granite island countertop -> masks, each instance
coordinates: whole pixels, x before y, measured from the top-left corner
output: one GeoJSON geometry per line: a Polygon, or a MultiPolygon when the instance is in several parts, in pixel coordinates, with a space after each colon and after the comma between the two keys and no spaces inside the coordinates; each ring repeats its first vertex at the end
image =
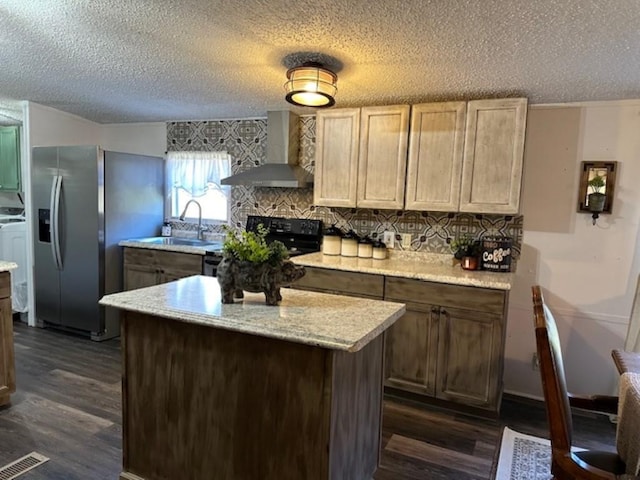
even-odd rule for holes
{"type": "Polygon", "coordinates": [[[405,305],[398,303],[319,293],[283,288],[281,292],[283,299],[279,306],[267,306],[264,302],[264,294],[245,293],[245,298],[233,304],[222,304],[217,278],[197,275],[172,282],[145,288],[107,295],[100,300],[101,305],[190,323],[317,346],[329,349],[353,352],[358,351],[383,332],[405,313],[405,305]]]}
{"type": "Polygon", "coordinates": [[[0,260],[0,272],[4,272],[12,270],[17,268],[19,266],[14,262],[4,261],[0,260]]]}
{"type": "Polygon", "coordinates": [[[500,273],[485,271],[475,271],[463,270],[459,264],[453,266],[452,255],[433,254],[414,252],[390,252],[390,258],[379,260],[368,258],[349,257],[325,255],[320,252],[293,257],[291,260],[296,264],[305,266],[372,274],[421,280],[458,285],[504,290],[510,290],[514,280],[514,273],[500,273]]]}

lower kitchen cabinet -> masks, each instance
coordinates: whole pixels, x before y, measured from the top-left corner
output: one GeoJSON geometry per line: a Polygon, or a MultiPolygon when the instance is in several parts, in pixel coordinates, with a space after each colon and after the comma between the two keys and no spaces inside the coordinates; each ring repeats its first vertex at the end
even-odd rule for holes
{"type": "Polygon", "coordinates": [[[202,255],[129,247],[124,247],[124,256],[123,272],[124,280],[124,290],[131,290],[165,283],[182,278],[202,274],[202,255]]]}
{"type": "Polygon", "coordinates": [[[508,291],[472,287],[312,267],[306,267],[307,274],[291,286],[301,289],[394,301],[406,304],[407,311],[387,332],[385,351],[385,386],[423,396],[425,400],[432,398],[454,405],[462,405],[494,413],[499,411],[502,393],[506,314],[508,299],[508,291]]]}
{"type": "Polygon", "coordinates": [[[12,308],[11,301],[11,279],[9,271],[0,273],[0,406],[8,404],[10,400],[10,396],[15,390],[15,369],[12,308]]]}
{"type": "Polygon", "coordinates": [[[416,393],[423,393],[438,399],[494,412],[498,412],[501,402],[507,296],[506,291],[437,283],[410,279],[387,277],[385,281],[385,300],[399,301],[407,304],[407,314],[391,327],[388,334],[388,345],[400,344],[397,355],[387,351],[387,385],[416,393]],[[407,333],[407,324],[413,324],[413,335],[407,333]],[[405,371],[407,364],[414,366],[408,375],[405,371]],[[411,365],[409,358],[403,358],[402,352],[416,361],[411,365]]]}
{"type": "Polygon", "coordinates": [[[504,318],[501,314],[441,306],[439,316],[438,364],[436,398],[497,411],[500,403],[502,390],[504,318]]]}
{"type": "Polygon", "coordinates": [[[385,371],[386,385],[407,391],[434,396],[436,391],[436,378],[439,308],[435,306],[406,304],[407,311],[404,316],[397,320],[388,332],[386,341],[385,362],[385,371]]]}

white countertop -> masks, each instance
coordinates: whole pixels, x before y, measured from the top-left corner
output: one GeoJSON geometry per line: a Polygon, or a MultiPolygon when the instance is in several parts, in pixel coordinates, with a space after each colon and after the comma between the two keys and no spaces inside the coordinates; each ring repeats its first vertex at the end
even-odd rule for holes
{"type": "Polygon", "coordinates": [[[99,301],[103,305],[180,321],[317,346],[333,350],[358,351],[392,325],[406,311],[403,304],[282,288],[281,292],[283,299],[279,306],[266,306],[264,294],[245,293],[245,298],[233,304],[222,304],[219,285],[215,277],[193,276],[172,282],[155,286],[108,295],[99,301]]]}
{"type": "Polygon", "coordinates": [[[514,280],[514,273],[503,273],[463,270],[459,264],[453,265],[453,255],[432,254],[415,252],[390,252],[391,257],[384,260],[378,260],[353,257],[331,256],[319,252],[293,257],[291,260],[298,265],[381,275],[414,279],[459,285],[504,290],[510,290],[514,280]]]}
{"type": "Polygon", "coordinates": [[[19,268],[17,264],[13,262],[4,261],[0,260],[0,272],[4,272],[19,268]]]}

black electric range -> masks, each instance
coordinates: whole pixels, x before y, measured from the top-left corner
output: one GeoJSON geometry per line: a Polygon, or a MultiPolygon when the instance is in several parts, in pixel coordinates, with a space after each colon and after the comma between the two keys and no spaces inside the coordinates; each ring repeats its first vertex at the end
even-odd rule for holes
{"type": "MultiPolygon", "coordinates": [[[[247,231],[256,232],[261,223],[268,231],[266,238],[267,243],[277,240],[283,243],[287,249],[290,257],[320,251],[322,235],[322,224],[321,220],[299,219],[290,219],[279,217],[257,216],[248,216],[246,227],[247,231]]],[[[203,259],[203,275],[216,276],[218,265],[222,259],[222,244],[219,248],[208,251],[203,259]]]]}
{"type": "Polygon", "coordinates": [[[322,220],[302,219],[250,215],[247,219],[246,231],[256,232],[260,223],[269,231],[265,240],[269,243],[275,240],[282,242],[288,250],[290,256],[298,255],[320,251],[321,247],[322,231],[322,220]]]}

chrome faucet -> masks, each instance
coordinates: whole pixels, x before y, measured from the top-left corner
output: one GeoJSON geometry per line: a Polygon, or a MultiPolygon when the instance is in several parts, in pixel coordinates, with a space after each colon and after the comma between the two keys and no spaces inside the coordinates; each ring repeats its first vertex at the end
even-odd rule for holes
{"type": "Polygon", "coordinates": [[[202,208],[199,202],[192,199],[187,202],[183,211],[179,218],[181,221],[185,221],[185,216],[188,208],[191,203],[195,203],[197,206],[199,211],[198,216],[198,228],[197,237],[199,240],[203,240],[202,219],[202,208]]]}

